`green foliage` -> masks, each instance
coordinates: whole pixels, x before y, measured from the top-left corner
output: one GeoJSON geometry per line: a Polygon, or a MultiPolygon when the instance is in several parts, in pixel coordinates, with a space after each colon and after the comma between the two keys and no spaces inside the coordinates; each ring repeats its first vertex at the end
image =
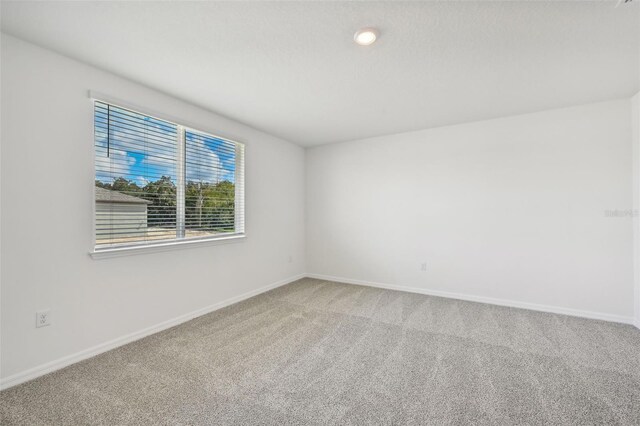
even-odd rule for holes
{"type": "Polygon", "coordinates": [[[142,190],[134,181],[130,181],[119,176],[112,184],[112,188],[110,189],[117,191],[122,192],[129,195],[136,196],[142,192],[142,190]]]}
{"type": "Polygon", "coordinates": [[[155,182],[149,182],[144,188],[140,197],[152,202],[148,207],[148,222],[149,226],[155,226],[174,227],[176,224],[176,187],[169,176],[163,176],[155,182]]]}
{"type": "Polygon", "coordinates": [[[235,185],[229,181],[225,181],[214,184],[189,181],[186,186],[185,207],[186,229],[208,229],[223,232],[229,232],[234,230],[235,214],[235,185]]]}
{"type": "Polygon", "coordinates": [[[142,193],[143,189],[138,186],[134,181],[130,181],[122,177],[118,177],[111,183],[104,183],[98,180],[95,181],[95,186],[99,187],[120,192],[124,193],[128,195],[137,196],[142,193]]]}
{"type": "MultiPolygon", "coordinates": [[[[203,229],[220,232],[230,232],[234,231],[235,215],[235,186],[232,182],[224,181],[215,184],[204,182],[196,182],[190,181],[186,183],[185,194],[185,223],[187,229],[203,229]]],[[[147,183],[144,187],[138,186],[136,182],[120,177],[116,179],[111,183],[106,183],[96,180],[95,186],[120,192],[147,200],[151,202],[148,206],[148,226],[176,227],[176,186],[169,176],[163,176],[156,181],[147,183]]]]}

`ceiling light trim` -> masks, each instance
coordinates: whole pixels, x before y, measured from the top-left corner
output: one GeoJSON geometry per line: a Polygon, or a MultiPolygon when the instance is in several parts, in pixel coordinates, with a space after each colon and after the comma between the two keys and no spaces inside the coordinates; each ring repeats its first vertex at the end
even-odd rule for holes
{"type": "Polygon", "coordinates": [[[370,27],[366,27],[357,31],[354,35],[354,41],[359,45],[364,46],[368,46],[372,44],[377,40],[379,36],[379,32],[376,28],[370,27]]]}

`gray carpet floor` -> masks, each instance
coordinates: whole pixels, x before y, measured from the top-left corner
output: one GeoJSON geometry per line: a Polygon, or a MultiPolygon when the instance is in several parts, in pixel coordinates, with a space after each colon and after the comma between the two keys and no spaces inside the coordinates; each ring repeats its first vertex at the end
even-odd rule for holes
{"type": "Polygon", "coordinates": [[[310,279],[303,279],[0,393],[0,425],[103,425],[348,424],[577,424],[617,424],[640,425],[640,331],[632,326],[310,279]]]}

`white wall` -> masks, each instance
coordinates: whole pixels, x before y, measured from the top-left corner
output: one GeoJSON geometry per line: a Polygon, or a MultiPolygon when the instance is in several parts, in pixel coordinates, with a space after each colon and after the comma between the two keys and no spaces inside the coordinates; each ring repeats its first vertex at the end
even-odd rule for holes
{"type": "Polygon", "coordinates": [[[304,273],[304,151],[299,147],[139,85],[3,34],[1,56],[2,126],[1,189],[2,193],[1,348],[1,376],[6,384],[28,370],[248,292],[304,273]],[[92,261],[88,253],[92,249],[93,163],[93,108],[87,93],[90,89],[171,115],[199,128],[246,143],[246,239],[238,243],[204,246],[167,252],[92,261]],[[51,307],[53,326],[35,329],[35,311],[51,307]]]}
{"type": "Polygon", "coordinates": [[[307,271],[313,274],[411,288],[415,290],[538,308],[629,322],[633,315],[633,228],[630,216],[606,217],[606,210],[631,211],[632,202],[631,125],[630,103],[628,99],[324,146],[307,150],[307,271]],[[427,262],[427,272],[421,272],[421,263],[427,262]]]}

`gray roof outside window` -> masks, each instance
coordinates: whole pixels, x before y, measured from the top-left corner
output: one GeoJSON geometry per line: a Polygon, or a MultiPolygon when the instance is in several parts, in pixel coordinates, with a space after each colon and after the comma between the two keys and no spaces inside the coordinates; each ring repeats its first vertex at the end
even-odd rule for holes
{"type": "Polygon", "coordinates": [[[95,186],[95,201],[98,202],[126,203],[137,204],[152,204],[152,202],[144,199],[128,195],[120,192],[107,189],[95,186]]]}

